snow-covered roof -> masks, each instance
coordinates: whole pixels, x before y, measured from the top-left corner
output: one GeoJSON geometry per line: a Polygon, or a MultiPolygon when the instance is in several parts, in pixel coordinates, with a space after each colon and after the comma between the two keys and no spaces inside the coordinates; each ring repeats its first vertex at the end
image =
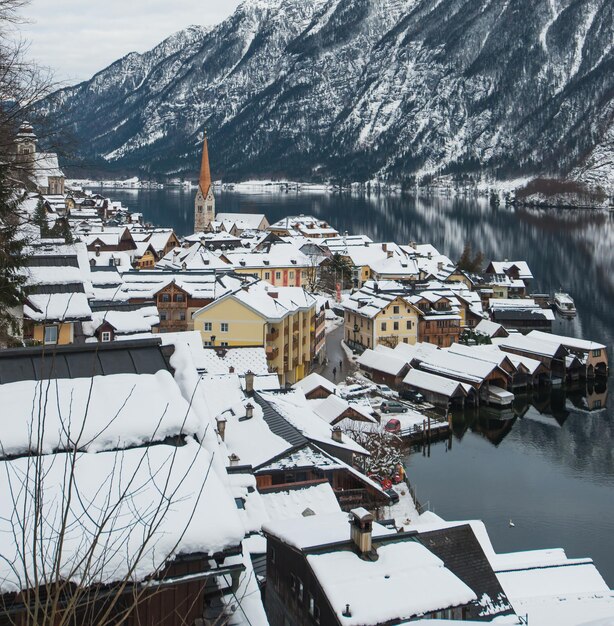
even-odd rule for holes
{"type": "Polygon", "coordinates": [[[260,376],[267,376],[269,373],[265,350],[263,347],[243,347],[239,348],[230,348],[224,353],[218,353],[218,356],[227,369],[227,372],[232,367],[237,374],[244,375],[249,371],[260,376]]]}
{"type": "Polygon", "coordinates": [[[92,313],[92,321],[83,323],[84,334],[92,336],[99,327],[105,322],[110,324],[114,328],[116,333],[130,335],[130,334],[151,332],[153,326],[159,325],[159,314],[156,306],[147,306],[134,310],[112,310],[96,311],[92,313]]]}
{"type": "Polygon", "coordinates": [[[407,367],[407,360],[393,353],[393,350],[386,351],[367,349],[363,353],[359,358],[357,362],[361,367],[383,372],[390,375],[397,376],[407,367]]]}
{"type": "Polygon", "coordinates": [[[496,261],[492,261],[490,265],[493,269],[495,274],[506,274],[515,267],[518,271],[519,278],[524,279],[532,279],[533,275],[526,261],[506,261],[500,262],[496,261]]]}
{"type": "Polygon", "coordinates": [[[361,415],[365,421],[372,422],[377,421],[372,416],[370,411],[363,405],[355,403],[350,404],[348,401],[336,395],[332,394],[324,399],[310,400],[309,402],[316,414],[330,424],[334,423],[345,413],[351,409],[355,411],[361,415]]]}
{"type": "Polygon", "coordinates": [[[329,423],[316,414],[301,390],[294,390],[284,393],[264,392],[260,394],[263,399],[271,404],[286,420],[307,438],[317,443],[321,443],[331,447],[342,448],[352,452],[368,456],[368,452],[361,446],[345,434],[341,434],[341,442],[333,440],[332,433],[333,429],[329,423]]]}
{"type": "MultiPolygon", "coordinates": [[[[126,577],[140,581],[156,571],[175,555],[198,553],[215,553],[241,542],[244,531],[228,486],[212,468],[211,454],[190,438],[184,447],[160,445],[115,452],[87,453],[77,455],[73,476],[75,497],[71,498],[63,534],[63,548],[59,576],[81,584],[110,583],[126,577]],[[83,568],[83,554],[91,545],[93,553],[93,566],[86,572],[83,568]],[[144,538],[151,529],[152,539],[144,545],[144,538]],[[99,529],[104,516],[109,516],[100,533],[99,529]]],[[[33,554],[37,555],[37,570],[40,575],[43,570],[43,558],[48,568],[55,553],[66,504],[66,482],[70,466],[70,455],[56,454],[41,457],[40,475],[44,476],[43,523],[38,525],[39,535],[27,532],[16,542],[15,531],[23,521],[23,511],[32,510],[31,490],[36,487],[32,459],[24,458],[1,462],[0,474],[0,555],[0,593],[15,592],[23,588],[26,580],[34,580],[33,554]],[[36,538],[36,550],[30,543],[36,538]],[[28,544],[23,549],[22,539],[28,544]]],[[[47,576],[56,574],[52,568],[47,576]]]]}
{"type": "Polygon", "coordinates": [[[228,222],[232,223],[241,230],[258,230],[262,223],[266,223],[266,217],[264,214],[242,213],[230,213],[224,212],[216,214],[216,220],[222,222],[228,222]]]}
{"type": "Polygon", "coordinates": [[[0,404],[7,415],[11,416],[12,428],[4,428],[0,440],[2,455],[8,456],[22,454],[32,451],[49,454],[58,449],[68,449],[72,444],[90,452],[113,448],[126,448],[152,441],[160,441],[169,436],[181,434],[199,434],[201,427],[169,372],[161,370],[155,374],[119,374],[87,378],[57,379],[38,381],[23,381],[0,385],[0,404]]]}
{"type": "Polygon", "coordinates": [[[33,174],[37,185],[41,187],[48,187],[48,178],[53,177],[64,177],[64,174],[59,165],[58,156],[56,153],[51,153],[37,152],[35,157],[34,170],[33,174]]]}
{"type": "Polygon", "coordinates": [[[452,397],[458,394],[466,395],[466,388],[461,382],[426,372],[415,369],[411,369],[403,380],[404,383],[415,388],[431,392],[448,397],[452,397]]]}
{"type": "Polygon", "coordinates": [[[241,464],[251,465],[256,467],[291,449],[292,445],[284,439],[272,432],[268,424],[264,419],[262,408],[252,399],[245,397],[239,376],[235,374],[226,374],[222,375],[203,375],[197,389],[213,417],[226,420],[225,437],[225,443],[230,453],[236,454],[241,460],[241,464]],[[253,408],[253,418],[246,419],[246,404],[251,404],[253,408]]]}
{"type": "Polygon", "coordinates": [[[452,353],[448,351],[439,350],[431,353],[425,356],[417,357],[420,369],[442,376],[448,377],[466,382],[481,384],[497,367],[497,365],[485,361],[481,361],[462,355],[452,353]]]}
{"type": "Polygon", "coordinates": [[[85,293],[54,293],[52,294],[33,294],[28,296],[28,300],[35,308],[28,305],[24,305],[24,315],[29,318],[35,321],[63,321],[90,320],[92,315],[87,296],[85,293]]]}
{"type": "MultiPolygon", "coordinates": [[[[263,526],[263,530],[268,534],[291,546],[302,550],[321,545],[349,540],[350,536],[350,529],[347,513],[341,512],[281,520],[272,520],[263,526]]],[[[396,534],[396,531],[387,528],[375,522],[372,531],[374,538],[396,534]]]]}
{"type": "Polygon", "coordinates": [[[486,349],[488,350],[481,350],[479,346],[469,346],[456,343],[445,349],[448,352],[465,356],[497,365],[501,366],[504,361],[506,361],[508,365],[514,365],[508,354],[498,350],[486,349]]]}
{"type": "Polygon", "coordinates": [[[329,482],[323,482],[318,484],[305,486],[300,488],[290,488],[278,491],[265,492],[261,496],[267,513],[270,520],[284,520],[302,517],[304,512],[308,509],[318,516],[340,512],[340,505],[329,482]]]}
{"type": "Polygon", "coordinates": [[[594,350],[602,350],[607,347],[603,344],[587,340],[560,335],[558,335],[534,330],[527,334],[530,337],[549,342],[565,346],[573,350],[577,350],[587,352],[594,350]]]}
{"type": "MultiPolygon", "coordinates": [[[[315,306],[315,298],[302,287],[275,287],[264,281],[257,281],[226,295],[243,304],[262,317],[272,322],[280,321],[289,315],[301,311],[306,311],[315,306]]],[[[193,317],[215,305],[221,300],[219,299],[194,313],[193,317]]]]}
{"type": "Polygon", "coordinates": [[[232,266],[238,270],[243,269],[290,268],[309,268],[312,264],[311,260],[297,248],[294,244],[285,242],[280,242],[270,245],[267,250],[257,251],[247,251],[243,249],[235,249],[224,252],[223,256],[232,266]]]}
{"type": "Polygon", "coordinates": [[[374,561],[362,559],[355,551],[340,549],[327,552],[307,555],[307,560],[340,622],[352,626],[376,625],[400,619],[407,619],[424,613],[467,604],[476,598],[476,593],[444,566],[443,561],[418,542],[411,540],[406,540],[377,546],[378,559],[374,561]],[[344,616],[347,604],[350,608],[351,616],[344,616]]]}
{"type": "Polygon", "coordinates": [[[539,338],[527,336],[516,333],[505,338],[493,340],[502,350],[506,351],[506,349],[516,350],[520,350],[527,353],[554,358],[562,347],[560,343],[556,343],[549,341],[545,341],[539,338]]]}
{"type": "Polygon", "coordinates": [[[494,337],[496,333],[500,332],[503,328],[502,325],[487,319],[484,319],[479,322],[475,328],[475,332],[481,333],[490,337],[494,337]]]}
{"type": "Polygon", "coordinates": [[[199,241],[188,248],[181,248],[177,247],[168,252],[165,256],[156,263],[156,268],[160,269],[177,270],[199,270],[230,269],[230,265],[199,241]]]}
{"type": "Polygon", "coordinates": [[[311,392],[320,387],[323,388],[332,394],[336,393],[337,386],[333,383],[316,372],[315,371],[293,385],[294,388],[300,388],[307,396],[311,392]]]}

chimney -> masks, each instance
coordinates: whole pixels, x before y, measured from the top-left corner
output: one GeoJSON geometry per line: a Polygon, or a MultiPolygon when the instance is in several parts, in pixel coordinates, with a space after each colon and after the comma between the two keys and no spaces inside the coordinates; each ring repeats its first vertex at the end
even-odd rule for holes
{"type": "Polygon", "coordinates": [[[392,252],[394,251],[387,251],[387,257],[388,259],[392,258],[394,253],[392,252]]]}
{"type": "Polygon", "coordinates": [[[340,427],[339,426],[335,426],[332,431],[332,440],[338,443],[342,443],[342,431],[340,427]]]}
{"type": "Polygon", "coordinates": [[[278,292],[268,292],[268,294],[271,298],[276,299],[278,298],[278,292]]]}
{"type": "Polygon", "coordinates": [[[372,526],[374,519],[373,515],[364,508],[360,507],[350,511],[349,516],[349,520],[351,531],[351,539],[358,551],[361,558],[371,560],[377,560],[377,553],[373,550],[372,541],[372,526]]]}
{"type": "Polygon", "coordinates": [[[101,248],[100,244],[96,244],[95,247],[95,253],[98,258],[100,255],[100,248],[101,248]]]}
{"type": "Polygon", "coordinates": [[[418,244],[414,241],[411,241],[409,244],[411,248],[415,249],[417,245],[418,244]]]}
{"type": "Polygon", "coordinates": [[[443,269],[443,264],[444,266],[443,261],[442,263],[441,261],[437,263],[437,265],[438,271],[444,270],[443,269]]]}
{"type": "Polygon", "coordinates": [[[381,244],[382,251],[387,252],[388,250],[388,248],[387,243],[382,243],[382,246],[381,244]]]}
{"type": "Polygon", "coordinates": [[[245,405],[246,414],[245,416],[248,420],[252,418],[253,417],[254,407],[251,403],[249,403],[245,405]]]}
{"type": "Polygon", "coordinates": [[[241,459],[234,453],[228,457],[229,459],[229,463],[230,467],[237,467],[241,459]]]}
{"type": "Polygon", "coordinates": [[[218,417],[220,418],[216,418],[217,427],[217,431],[222,441],[225,441],[225,431],[227,420],[222,417],[218,417]]]}
{"type": "Polygon", "coordinates": [[[232,374],[236,371],[235,370],[234,366],[229,366],[229,373],[232,374]]]}
{"type": "Polygon", "coordinates": [[[250,370],[248,370],[245,375],[245,391],[247,395],[252,395],[254,391],[254,373],[250,370]]]}

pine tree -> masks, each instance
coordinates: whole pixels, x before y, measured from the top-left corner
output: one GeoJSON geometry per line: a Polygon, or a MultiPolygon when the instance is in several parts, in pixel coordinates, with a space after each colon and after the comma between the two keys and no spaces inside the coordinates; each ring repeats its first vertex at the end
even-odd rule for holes
{"type": "Polygon", "coordinates": [[[23,301],[23,293],[22,288],[26,278],[22,271],[26,263],[25,247],[27,243],[20,233],[19,207],[22,202],[16,190],[9,185],[7,168],[6,164],[0,164],[0,345],[6,345],[8,338],[18,333],[18,320],[13,313],[12,309],[21,305],[23,301]]]}
{"type": "Polygon", "coordinates": [[[44,205],[42,198],[39,198],[36,209],[34,213],[33,219],[33,223],[40,228],[40,234],[41,238],[46,238],[51,234],[47,218],[47,212],[44,205]]]}

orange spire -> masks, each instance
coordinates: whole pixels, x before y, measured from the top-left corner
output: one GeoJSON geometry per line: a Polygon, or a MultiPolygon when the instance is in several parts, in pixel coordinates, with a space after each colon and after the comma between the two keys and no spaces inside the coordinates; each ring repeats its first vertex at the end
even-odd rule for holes
{"type": "Polygon", "coordinates": [[[206,197],[211,186],[211,179],[208,150],[207,134],[205,129],[204,135],[204,139],[202,159],[199,182],[200,189],[204,197],[206,197]]]}

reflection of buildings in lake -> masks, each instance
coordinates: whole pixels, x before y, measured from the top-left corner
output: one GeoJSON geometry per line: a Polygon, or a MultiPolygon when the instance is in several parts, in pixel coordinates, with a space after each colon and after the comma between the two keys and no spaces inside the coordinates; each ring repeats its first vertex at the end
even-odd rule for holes
{"type": "Polygon", "coordinates": [[[599,380],[595,381],[588,381],[586,385],[582,389],[575,393],[570,393],[567,399],[567,405],[570,409],[584,411],[599,411],[604,410],[607,406],[607,400],[608,396],[607,387],[607,382],[604,380],[599,380]]]}

